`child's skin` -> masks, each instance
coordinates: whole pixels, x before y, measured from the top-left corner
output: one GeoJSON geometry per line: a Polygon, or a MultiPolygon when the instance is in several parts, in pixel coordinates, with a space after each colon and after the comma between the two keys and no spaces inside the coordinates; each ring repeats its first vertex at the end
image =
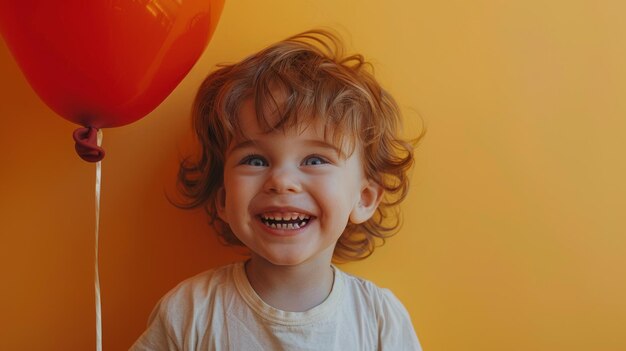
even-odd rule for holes
{"type": "MultiPolygon", "coordinates": [[[[330,266],[335,246],[348,222],[362,223],[373,215],[382,197],[382,187],[364,177],[360,144],[351,152],[346,144],[339,148],[324,138],[324,120],[319,118],[309,126],[299,126],[283,131],[277,130],[266,133],[259,126],[251,98],[243,103],[238,116],[243,127],[242,135],[231,142],[225,156],[224,181],[218,201],[218,215],[229,225],[233,232],[251,251],[251,257],[246,266],[246,273],[253,288],[264,301],[275,308],[287,311],[305,311],[321,303],[330,293],[333,283],[333,271],[330,266]],[[288,228],[273,228],[263,223],[272,218],[300,217],[288,228]]],[[[273,126],[279,117],[276,114],[267,121],[273,126]]]]}
{"type": "Polygon", "coordinates": [[[185,198],[181,208],[204,208],[216,232],[227,244],[243,245],[249,249],[249,260],[205,271],[180,283],[161,299],[150,316],[148,328],[135,344],[132,350],[230,350],[234,349],[415,350],[422,350],[406,309],[390,291],[332,266],[332,261],[355,261],[369,256],[377,245],[396,231],[400,224],[386,221],[396,211],[388,211],[405,198],[409,185],[407,173],[413,162],[413,144],[398,137],[401,116],[396,102],[376,81],[369,71],[369,65],[360,54],[345,56],[340,38],[326,30],[311,30],[276,43],[232,65],[224,65],[210,74],[199,89],[193,112],[193,126],[201,146],[200,154],[182,160],[178,178],[181,193],[185,198]]]}

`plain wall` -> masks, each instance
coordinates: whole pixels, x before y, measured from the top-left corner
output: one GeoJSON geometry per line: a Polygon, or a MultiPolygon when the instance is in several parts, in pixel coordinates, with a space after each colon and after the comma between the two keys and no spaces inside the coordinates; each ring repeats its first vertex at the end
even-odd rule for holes
{"type": "MultiPolygon", "coordinates": [[[[179,281],[198,272],[243,258],[217,243],[201,211],[180,211],[169,204],[163,193],[174,189],[178,157],[191,150],[189,110],[198,85],[216,63],[235,61],[289,35],[318,26],[329,26],[343,33],[351,52],[360,52],[373,63],[380,82],[398,99],[405,116],[407,136],[419,129],[423,118],[429,130],[418,151],[411,192],[403,206],[404,224],[401,232],[367,260],[342,267],[392,290],[407,306],[425,350],[626,350],[626,243],[624,222],[626,165],[626,98],[626,4],[616,1],[513,0],[507,1],[360,1],[228,0],[212,42],[193,70],[163,104],[142,120],[125,127],[105,130],[100,241],[100,268],[102,289],[104,350],[126,350],[140,334],[156,301],[179,281]]],[[[93,269],[94,247],[94,165],[81,161],[74,152],[71,134],[75,126],[55,115],[34,95],[2,41],[0,57],[0,350],[87,350],[95,348],[93,269]]]]}

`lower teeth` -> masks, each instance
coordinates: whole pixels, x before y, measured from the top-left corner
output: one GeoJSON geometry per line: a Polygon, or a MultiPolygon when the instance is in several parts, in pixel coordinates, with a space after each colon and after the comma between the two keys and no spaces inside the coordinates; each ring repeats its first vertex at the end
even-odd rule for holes
{"type": "Polygon", "coordinates": [[[274,229],[299,229],[307,224],[307,221],[303,221],[300,223],[274,223],[264,222],[265,225],[270,227],[274,229]]]}

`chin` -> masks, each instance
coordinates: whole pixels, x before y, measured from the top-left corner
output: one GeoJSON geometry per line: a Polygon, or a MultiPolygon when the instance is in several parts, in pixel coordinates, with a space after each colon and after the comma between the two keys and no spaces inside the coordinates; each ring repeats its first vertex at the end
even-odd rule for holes
{"type": "Polygon", "coordinates": [[[264,260],[271,264],[275,266],[295,266],[303,263],[310,259],[310,257],[302,255],[296,254],[287,254],[283,252],[273,255],[265,255],[261,256],[264,260]]]}
{"type": "Polygon", "coordinates": [[[270,259],[266,258],[267,261],[271,264],[277,266],[296,266],[304,262],[305,260],[297,258],[296,258],[274,257],[270,259]]]}

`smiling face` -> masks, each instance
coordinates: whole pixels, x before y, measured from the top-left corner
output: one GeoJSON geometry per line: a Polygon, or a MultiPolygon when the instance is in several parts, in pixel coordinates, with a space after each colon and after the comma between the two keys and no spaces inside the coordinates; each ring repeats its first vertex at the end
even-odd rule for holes
{"type": "Polygon", "coordinates": [[[262,259],[274,265],[297,265],[312,260],[327,263],[331,261],[335,244],[343,232],[348,222],[361,223],[370,218],[380,201],[381,191],[378,185],[367,180],[363,173],[359,148],[348,156],[324,138],[324,124],[319,120],[300,131],[295,128],[266,132],[259,127],[251,99],[243,104],[238,116],[244,137],[235,137],[227,151],[224,172],[224,184],[217,205],[220,218],[228,224],[236,237],[251,250],[253,259],[262,259]]]}

